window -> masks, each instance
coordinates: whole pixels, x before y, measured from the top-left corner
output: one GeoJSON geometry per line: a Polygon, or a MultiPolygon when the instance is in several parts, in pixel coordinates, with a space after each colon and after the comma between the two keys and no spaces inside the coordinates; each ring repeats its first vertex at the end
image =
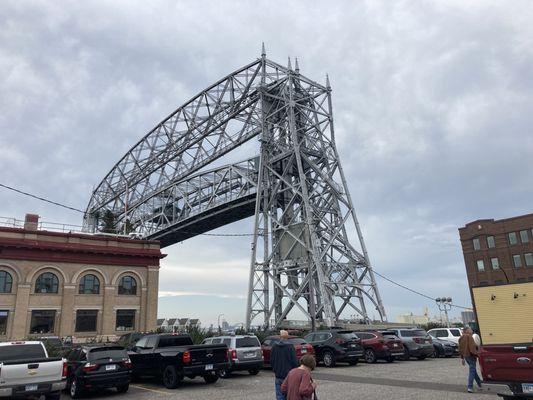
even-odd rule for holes
{"type": "Polygon", "coordinates": [[[479,272],[483,272],[485,270],[484,267],[484,261],[482,260],[477,260],[476,265],[477,263],[477,268],[479,272]]]}
{"type": "Polygon", "coordinates": [[[448,332],[445,330],[440,330],[436,332],[436,336],[437,338],[441,338],[448,337],[448,332]]]}
{"type": "Polygon", "coordinates": [[[480,250],[480,242],[479,238],[475,238],[474,240],[473,238],[473,244],[474,250],[480,250]]]}
{"type": "Polygon", "coordinates": [[[59,281],[56,275],[49,272],[47,272],[40,275],[37,279],[35,286],[35,293],[58,293],[59,281]]]}
{"type": "Polygon", "coordinates": [[[125,276],[120,279],[119,287],[118,288],[118,294],[121,295],[136,295],[137,291],[136,292],[137,285],[136,280],[131,276],[125,276]]]}
{"type": "Polygon", "coordinates": [[[92,274],[88,274],[83,277],[80,282],[79,289],[79,294],[99,294],[100,290],[100,284],[99,280],[96,276],[92,274]]]}
{"type": "Polygon", "coordinates": [[[460,337],[461,335],[461,331],[458,329],[451,329],[450,331],[452,335],[452,336],[456,337],[460,337]]]}
{"type": "Polygon", "coordinates": [[[526,253],[524,254],[525,262],[526,266],[531,267],[533,266],[533,254],[531,253],[526,253]]]}
{"type": "Polygon", "coordinates": [[[515,232],[510,232],[512,233],[508,233],[508,238],[510,246],[511,245],[516,245],[517,243],[517,236],[515,232]]]}
{"type": "Polygon", "coordinates": [[[500,269],[499,260],[497,257],[493,257],[492,259],[491,257],[491,263],[493,270],[495,270],[500,269]]]}
{"type": "Polygon", "coordinates": [[[2,362],[9,361],[21,360],[21,358],[28,360],[35,359],[40,359],[45,358],[45,353],[42,344],[20,344],[22,345],[10,346],[4,346],[0,347],[0,358],[2,362]]]}
{"type": "Polygon", "coordinates": [[[494,236],[487,236],[487,247],[490,248],[494,248],[495,246],[495,241],[494,236]]]}
{"type": "Polygon", "coordinates": [[[522,266],[522,264],[521,255],[513,255],[513,262],[515,267],[518,268],[522,266]]]}
{"type": "Polygon", "coordinates": [[[260,347],[260,343],[256,337],[244,337],[242,338],[237,338],[236,341],[236,347],[239,348],[256,347],[260,347]]]}
{"type": "Polygon", "coordinates": [[[76,313],[76,321],[75,332],[93,332],[97,331],[97,322],[98,310],[78,310],[76,313]]]}
{"type": "Polygon", "coordinates": [[[134,330],[135,326],[135,310],[117,310],[116,315],[116,330],[121,331],[134,330]]]}
{"type": "Polygon", "coordinates": [[[52,333],[54,332],[55,318],[56,310],[33,310],[31,316],[30,334],[37,334],[52,333]]]}
{"type": "Polygon", "coordinates": [[[12,277],[8,272],[4,271],[0,271],[0,293],[11,293],[12,287],[12,277]]]}
{"type": "Polygon", "coordinates": [[[6,335],[7,331],[7,324],[9,313],[7,310],[0,310],[0,335],[6,335]]]}
{"type": "Polygon", "coordinates": [[[520,232],[520,238],[522,243],[528,243],[529,241],[529,237],[528,232],[527,230],[523,230],[521,231],[520,232]]]}

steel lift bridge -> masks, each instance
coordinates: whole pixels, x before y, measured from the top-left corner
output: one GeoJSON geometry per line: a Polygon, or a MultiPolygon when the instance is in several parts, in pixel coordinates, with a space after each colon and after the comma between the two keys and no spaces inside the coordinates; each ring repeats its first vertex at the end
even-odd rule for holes
{"type": "Polygon", "coordinates": [[[160,240],[164,247],[247,217],[254,217],[246,324],[271,328],[282,326],[293,312],[308,319],[313,327],[321,324],[331,326],[349,314],[368,321],[369,311],[384,321],[386,316],[335,145],[330,83],[323,85],[300,74],[298,64],[283,66],[267,59],[263,48],[262,57],[237,70],[201,92],[162,121],[127,152],[95,189],[87,207],[84,223],[85,230],[96,232],[101,228],[103,215],[112,213],[119,228],[143,238],[160,240]],[[259,142],[259,153],[251,158],[234,164],[214,167],[215,161],[254,138],[259,142]]]}

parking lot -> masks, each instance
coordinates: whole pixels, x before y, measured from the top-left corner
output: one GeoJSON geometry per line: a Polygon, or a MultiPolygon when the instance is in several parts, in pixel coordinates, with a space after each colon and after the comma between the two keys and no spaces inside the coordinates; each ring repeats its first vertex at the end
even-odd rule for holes
{"type": "MultiPolygon", "coordinates": [[[[422,361],[400,361],[389,364],[382,362],[375,364],[361,363],[353,367],[341,365],[332,369],[320,367],[313,373],[319,386],[317,392],[319,399],[337,400],[354,399],[428,399],[496,399],[496,397],[484,393],[466,394],[466,367],[462,367],[458,358],[449,359],[429,359],[422,361]]],[[[157,381],[145,381],[131,384],[128,394],[117,394],[113,391],[91,395],[87,398],[117,399],[127,396],[134,399],[169,399],[212,400],[235,399],[266,400],[274,399],[274,388],[272,371],[262,370],[258,376],[250,376],[246,373],[235,373],[232,378],[219,381],[211,385],[204,384],[203,379],[185,380],[180,388],[170,391],[157,381]]],[[[63,394],[62,399],[70,399],[68,395],[63,394]]]]}

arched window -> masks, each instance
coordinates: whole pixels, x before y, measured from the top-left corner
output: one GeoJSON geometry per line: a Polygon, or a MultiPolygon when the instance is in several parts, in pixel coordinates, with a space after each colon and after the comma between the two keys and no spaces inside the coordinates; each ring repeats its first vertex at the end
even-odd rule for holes
{"type": "Polygon", "coordinates": [[[45,272],[38,277],[36,281],[35,288],[35,293],[58,293],[59,280],[56,275],[50,272],[45,272]]]}
{"type": "Polygon", "coordinates": [[[100,284],[99,280],[95,275],[91,274],[87,274],[81,279],[79,287],[79,294],[99,294],[100,288],[100,284]]]}
{"type": "Polygon", "coordinates": [[[125,276],[120,279],[118,290],[118,294],[121,295],[136,295],[137,291],[136,292],[137,284],[135,279],[131,276],[125,276]]]}
{"type": "Polygon", "coordinates": [[[11,293],[12,289],[12,277],[8,272],[4,271],[0,271],[0,293],[11,293]]]}

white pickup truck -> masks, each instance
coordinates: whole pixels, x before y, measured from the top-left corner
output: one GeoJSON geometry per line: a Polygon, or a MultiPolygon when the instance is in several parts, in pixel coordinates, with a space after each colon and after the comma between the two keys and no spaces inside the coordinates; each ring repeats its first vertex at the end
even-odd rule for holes
{"type": "Polygon", "coordinates": [[[59,400],[61,390],[65,389],[66,383],[67,365],[65,360],[61,358],[49,358],[45,347],[41,341],[17,341],[0,343],[0,397],[19,398],[38,398],[43,394],[47,400],[59,400]]]}

